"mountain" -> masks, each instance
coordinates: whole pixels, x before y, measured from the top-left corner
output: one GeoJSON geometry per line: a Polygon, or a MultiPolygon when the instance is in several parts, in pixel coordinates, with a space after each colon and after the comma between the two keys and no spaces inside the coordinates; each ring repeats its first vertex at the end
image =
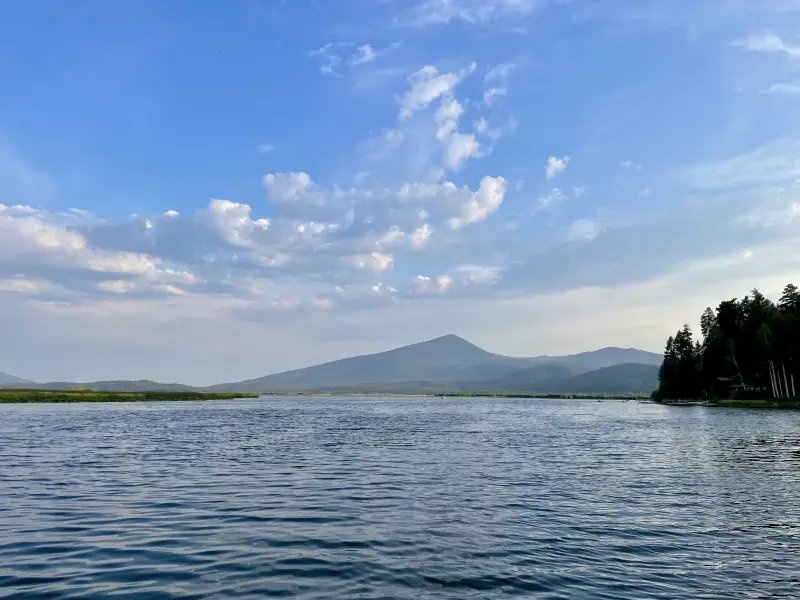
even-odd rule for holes
{"type": "Polygon", "coordinates": [[[576,372],[585,372],[623,364],[637,364],[660,365],[663,359],[663,355],[631,348],[606,347],[598,350],[563,356],[542,356],[532,359],[535,364],[551,364],[565,366],[576,372]]]}
{"type": "Polygon", "coordinates": [[[634,349],[611,348],[565,356],[545,356],[529,358],[514,358],[490,353],[455,335],[447,336],[379,353],[354,357],[241,382],[212,386],[209,391],[258,392],[311,392],[315,391],[340,392],[454,393],[480,390],[485,391],[551,392],[578,393],[577,389],[588,389],[588,393],[623,393],[635,388],[639,391],[649,393],[653,388],[648,386],[650,369],[635,376],[630,369],[614,369],[620,365],[635,364],[650,367],[661,364],[661,355],[634,349]]]}
{"type": "Polygon", "coordinates": [[[626,363],[598,369],[575,376],[564,382],[563,391],[567,393],[580,393],[584,394],[599,393],[613,394],[622,393],[648,394],[658,388],[658,374],[660,366],[649,364],[626,363]]]}
{"type": "Polygon", "coordinates": [[[11,387],[28,386],[34,383],[28,380],[23,379],[0,371],[0,387],[11,387]]]}
{"type": "Polygon", "coordinates": [[[559,384],[566,381],[579,373],[565,365],[555,363],[538,365],[522,369],[503,377],[484,381],[461,382],[460,386],[464,388],[472,388],[499,391],[532,392],[551,392],[554,383],[559,384]]]}
{"type": "Polygon", "coordinates": [[[37,384],[32,387],[39,389],[62,390],[73,388],[83,388],[98,391],[143,392],[151,391],[172,392],[194,392],[201,391],[200,388],[179,384],[167,384],[146,380],[129,381],[125,380],[119,380],[115,381],[102,381],[85,383],[63,382],[50,382],[43,384],[37,384]]]}
{"type": "Polygon", "coordinates": [[[27,387],[39,389],[85,388],[100,391],[163,391],[192,392],[205,390],[219,392],[361,392],[384,393],[436,393],[485,392],[618,394],[627,393],[648,393],[657,387],[657,371],[662,359],[660,355],[635,349],[608,348],[572,355],[517,358],[490,353],[455,335],[454,334],[380,353],[353,357],[245,381],[200,388],[179,384],[165,384],[147,380],[129,381],[100,381],[88,383],[54,382],[40,384],[0,373],[0,387],[27,387]]]}
{"type": "Polygon", "coordinates": [[[314,391],[361,388],[365,383],[383,386],[407,382],[453,382],[463,380],[486,380],[508,375],[531,364],[531,359],[513,358],[490,353],[455,335],[448,335],[430,341],[419,343],[380,353],[349,358],[242,382],[211,386],[210,391],[314,391]]]}
{"type": "Polygon", "coordinates": [[[648,364],[626,363],[575,374],[562,365],[538,366],[529,368],[499,379],[475,384],[478,389],[492,391],[543,393],[607,394],[649,393],[658,387],[658,376],[659,366],[648,364]]]}

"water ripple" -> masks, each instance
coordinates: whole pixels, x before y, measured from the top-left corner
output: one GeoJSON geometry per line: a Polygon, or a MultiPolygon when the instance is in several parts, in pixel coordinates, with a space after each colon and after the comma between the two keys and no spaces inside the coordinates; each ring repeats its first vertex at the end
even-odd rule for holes
{"type": "Polygon", "coordinates": [[[328,398],[266,398],[256,401],[104,405],[1,405],[0,413],[0,598],[40,599],[115,598],[144,599],[245,598],[401,598],[680,599],[800,598],[800,413],[697,408],[689,410],[621,402],[328,398]]]}

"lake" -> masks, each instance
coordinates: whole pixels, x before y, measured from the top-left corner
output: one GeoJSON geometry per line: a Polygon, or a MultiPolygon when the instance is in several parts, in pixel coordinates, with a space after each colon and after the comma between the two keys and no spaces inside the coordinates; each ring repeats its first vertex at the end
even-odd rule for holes
{"type": "Polygon", "coordinates": [[[800,412],[664,406],[617,401],[325,397],[184,403],[0,405],[0,598],[45,598],[454,598],[621,599],[800,598],[800,412]]]}

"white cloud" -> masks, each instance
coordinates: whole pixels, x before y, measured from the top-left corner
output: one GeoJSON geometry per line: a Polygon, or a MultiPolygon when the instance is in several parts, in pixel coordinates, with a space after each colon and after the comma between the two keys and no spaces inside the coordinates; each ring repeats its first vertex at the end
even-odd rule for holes
{"type": "Polygon", "coordinates": [[[433,228],[427,223],[414,230],[411,236],[411,247],[414,249],[420,249],[425,247],[429,241],[433,232],[433,228]]]}
{"type": "MultiPolygon", "coordinates": [[[[10,216],[3,216],[0,212],[0,261],[4,256],[9,258],[41,251],[59,253],[66,255],[72,255],[86,249],[86,240],[82,235],[57,226],[48,224],[35,217],[26,217],[17,218],[10,216]]],[[[19,207],[11,207],[14,211],[7,211],[12,214],[21,212],[19,207]]]]}
{"type": "Polygon", "coordinates": [[[455,133],[448,137],[445,146],[443,157],[443,164],[447,169],[455,171],[461,170],[468,159],[482,157],[481,146],[475,135],[471,133],[467,134],[455,133]]]}
{"type": "Polygon", "coordinates": [[[493,105],[498,99],[506,97],[508,94],[508,89],[504,87],[493,86],[484,91],[484,103],[489,106],[493,105]]]}
{"type": "Polygon", "coordinates": [[[291,202],[300,199],[311,186],[311,180],[309,174],[302,172],[294,173],[278,173],[265,175],[264,179],[264,183],[268,190],[270,195],[270,199],[275,202],[291,202]]]}
{"type": "Polygon", "coordinates": [[[776,207],[760,207],[753,210],[742,217],[741,220],[752,226],[773,227],[777,227],[791,224],[795,221],[800,219],[800,202],[792,201],[776,207]]]}
{"type": "Polygon", "coordinates": [[[408,20],[409,24],[418,27],[425,27],[446,24],[456,20],[478,25],[501,19],[520,18],[529,14],[540,5],[540,0],[419,0],[413,7],[411,15],[408,20]]]}
{"type": "Polygon", "coordinates": [[[272,152],[276,149],[275,145],[267,143],[262,143],[257,145],[256,149],[259,154],[268,154],[272,152]]]}
{"type": "Polygon", "coordinates": [[[377,238],[374,245],[379,249],[399,243],[404,239],[406,234],[396,225],[393,225],[377,238]]]}
{"type": "Polygon", "coordinates": [[[447,292],[450,288],[453,282],[452,278],[447,275],[439,275],[434,279],[428,276],[418,275],[414,281],[414,289],[417,293],[424,294],[439,294],[447,292]]]}
{"type": "Polygon", "coordinates": [[[443,141],[457,130],[459,121],[464,111],[463,107],[455,98],[450,98],[443,101],[440,107],[433,118],[437,125],[436,138],[443,141]]]}
{"type": "Polygon", "coordinates": [[[630,160],[624,160],[620,162],[620,166],[625,169],[641,170],[643,165],[640,163],[630,160]]]}
{"type": "Polygon", "coordinates": [[[176,218],[181,214],[177,211],[173,210],[169,210],[164,213],[164,216],[172,218],[176,218]]]}
{"type": "Polygon", "coordinates": [[[501,277],[502,270],[498,268],[470,264],[457,266],[454,272],[457,279],[466,284],[485,285],[494,285],[501,277]]]}
{"type": "Polygon", "coordinates": [[[209,217],[213,225],[227,243],[237,246],[250,247],[255,244],[254,234],[268,230],[271,224],[270,219],[259,219],[254,221],[250,218],[251,206],[220,199],[212,199],[208,208],[209,217]]]}
{"type": "Polygon", "coordinates": [[[581,219],[572,223],[567,234],[567,240],[572,242],[589,241],[593,240],[599,236],[603,229],[602,225],[596,221],[589,219],[581,219]]]}
{"type": "Polygon", "coordinates": [[[358,47],[358,52],[352,57],[351,62],[352,65],[359,65],[377,60],[377,54],[370,44],[365,44],[358,47]]]}
{"type": "Polygon", "coordinates": [[[467,225],[484,220],[492,213],[497,210],[503,201],[506,190],[504,177],[493,177],[487,176],[482,179],[479,190],[471,195],[469,199],[462,207],[461,216],[450,219],[448,226],[452,229],[459,229],[467,225]]]}
{"type": "Polygon", "coordinates": [[[774,84],[765,89],[763,93],[777,95],[795,95],[800,94],[800,82],[796,82],[794,83],[780,83],[774,84]]]}
{"type": "Polygon", "coordinates": [[[39,295],[45,293],[63,293],[67,291],[60,286],[55,285],[50,282],[41,280],[32,280],[20,278],[13,278],[11,279],[0,279],[0,293],[14,293],[28,295],[39,295]]]}
{"type": "Polygon", "coordinates": [[[126,294],[136,289],[136,285],[134,282],[125,280],[113,280],[101,282],[96,286],[103,291],[115,294],[126,294]]]}
{"type": "Polygon", "coordinates": [[[501,63],[490,68],[487,72],[484,78],[485,82],[499,81],[503,82],[507,81],[510,73],[516,66],[512,63],[501,63]]]}
{"type": "Polygon", "coordinates": [[[800,178],[800,140],[792,139],[781,139],[766,144],[752,151],[730,158],[673,171],[673,177],[679,182],[700,189],[724,189],[771,186],[778,185],[800,178]]]}
{"type": "Polygon", "coordinates": [[[354,258],[354,263],[357,268],[366,270],[377,271],[384,271],[392,268],[394,261],[393,255],[380,252],[374,252],[368,255],[360,256],[354,258]]]}
{"type": "Polygon", "coordinates": [[[383,132],[375,137],[368,140],[362,147],[364,154],[368,160],[375,161],[381,160],[391,155],[393,151],[402,145],[405,140],[405,135],[404,131],[391,129],[383,132]]]}
{"type": "Polygon", "coordinates": [[[339,44],[329,43],[316,50],[311,52],[310,56],[315,57],[319,57],[322,59],[322,63],[319,69],[322,74],[336,74],[336,70],[343,60],[342,56],[335,50],[345,45],[343,44],[339,44]]]}
{"type": "Polygon", "coordinates": [[[416,113],[427,108],[434,101],[444,96],[450,96],[455,88],[465,76],[474,70],[474,65],[459,73],[440,73],[434,66],[428,65],[408,77],[410,88],[402,100],[399,116],[400,121],[408,119],[416,113]]]}
{"type": "Polygon", "coordinates": [[[556,202],[562,200],[565,195],[560,188],[554,188],[547,193],[538,197],[537,198],[537,209],[542,209],[546,208],[550,206],[556,202]]]}
{"type": "Polygon", "coordinates": [[[569,162],[570,162],[570,156],[565,156],[560,159],[554,156],[549,156],[545,169],[547,179],[552,179],[562,172],[566,170],[569,162]]]}
{"type": "Polygon", "coordinates": [[[0,215],[0,265],[21,265],[32,270],[51,269],[67,269],[133,275],[149,281],[179,281],[192,284],[197,282],[197,278],[191,273],[166,267],[161,259],[138,252],[103,250],[89,247],[86,237],[82,234],[44,221],[45,216],[29,217],[12,217],[0,215]]]}
{"type": "Polygon", "coordinates": [[[800,46],[790,44],[777,35],[772,32],[768,31],[760,34],[752,35],[745,39],[737,42],[738,45],[748,51],[766,53],[783,53],[793,58],[800,58],[800,46]]]}
{"type": "Polygon", "coordinates": [[[548,192],[537,197],[537,205],[534,210],[534,214],[540,211],[552,208],[561,203],[570,200],[582,197],[586,192],[586,186],[576,186],[570,190],[564,191],[560,188],[553,188],[548,192]]]}

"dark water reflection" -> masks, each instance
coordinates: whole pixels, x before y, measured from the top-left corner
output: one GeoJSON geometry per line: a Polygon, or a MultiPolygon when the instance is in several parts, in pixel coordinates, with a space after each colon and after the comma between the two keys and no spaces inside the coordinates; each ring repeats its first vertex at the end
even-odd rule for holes
{"type": "Polygon", "coordinates": [[[0,598],[496,598],[508,596],[581,599],[800,598],[800,413],[638,405],[630,402],[325,398],[202,403],[95,405],[0,405],[0,598]]]}

